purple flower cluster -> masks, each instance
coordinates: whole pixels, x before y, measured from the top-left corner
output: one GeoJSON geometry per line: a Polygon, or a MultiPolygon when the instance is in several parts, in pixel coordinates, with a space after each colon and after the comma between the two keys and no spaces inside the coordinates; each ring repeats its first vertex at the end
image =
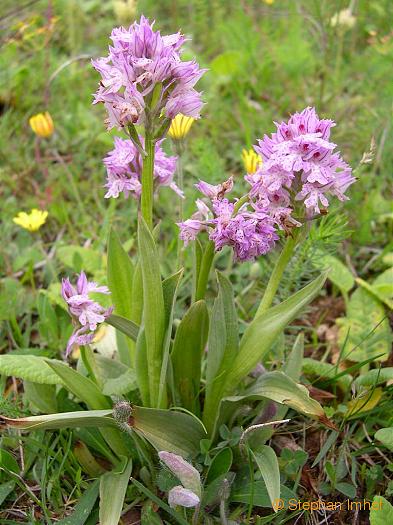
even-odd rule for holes
{"type": "Polygon", "coordinates": [[[79,274],[75,288],[71,283],[68,278],[62,280],[62,295],[68,306],[69,313],[72,317],[74,325],[74,330],[67,344],[66,355],[70,353],[74,345],[83,345],[91,343],[94,338],[94,333],[98,324],[104,322],[107,317],[111,315],[113,307],[106,309],[101,305],[89,297],[89,293],[96,293],[109,294],[110,292],[106,286],[99,286],[94,282],[88,281],[84,271],[79,274]]]}
{"type": "MultiPolygon", "coordinates": [[[[114,147],[103,160],[107,170],[107,182],[104,186],[108,189],[105,198],[113,197],[116,198],[123,192],[126,198],[130,193],[136,198],[140,197],[142,187],[140,182],[143,162],[142,157],[137,148],[131,140],[115,137],[114,142],[114,147]]],[[[166,155],[161,146],[163,140],[156,141],[155,148],[154,173],[153,173],[156,186],[168,186],[183,198],[183,194],[173,180],[176,168],[177,157],[166,155]]],[[[143,146],[144,140],[140,135],[139,140],[143,146]]]]}
{"type": "Polygon", "coordinates": [[[154,23],[150,24],[148,19],[142,16],[139,23],[135,22],[128,30],[122,27],[113,29],[111,36],[113,46],[109,46],[109,56],[92,61],[93,66],[101,75],[100,86],[95,96],[94,103],[103,102],[108,112],[108,129],[115,127],[120,129],[130,123],[140,123],[144,121],[146,110],[151,109],[158,116],[163,112],[166,118],[173,119],[178,113],[198,119],[202,105],[201,94],[193,88],[205,71],[194,61],[181,61],[180,55],[185,39],[180,33],[164,36],[153,30],[154,23]]]}
{"type": "Polygon", "coordinates": [[[342,159],[339,152],[335,152],[336,144],[330,142],[330,130],[336,124],[331,120],[319,118],[314,108],[307,107],[300,113],[296,113],[290,117],[289,122],[276,123],[277,131],[270,136],[265,135],[253,149],[262,157],[263,163],[255,173],[244,178],[252,185],[250,193],[251,198],[256,200],[258,207],[264,209],[273,216],[280,226],[283,219],[291,218],[292,208],[296,205],[296,201],[303,201],[306,208],[306,216],[311,216],[320,213],[320,204],[326,208],[329,204],[327,196],[332,194],[342,200],[348,200],[344,193],[356,179],[352,175],[352,170],[342,159]]]}
{"type": "Polygon", "coordinates": [[[254,149],[262,159],[256,172],[247,174],[244,179],[252,186],[248,195],[242,198],[244,205],[236,205],[225,199],[225,194],[232,189],[233,183],[232,179],[216,186],[200,181],[196,186],[212,203],[212,212],[201,200],[197,201],[198,211],[189,219],[178,224],[180,231],[180,237],[186,244],[195,238],[201,230],[209,230],[209,238],[214,241],[216,250],[220,250],[224,245],[232,245],[236,260],[243,261],[253,259],[271,250],[278,239],[276,228],[291,232],[291,228],[303,226],[301,222],[321,213],[320,202],[325,209],[329,204],[327,196],[332,195],[343,201],[348,199],[344,193],[355,180],[349,165],[344,162],[339,153],[335,151],[336,145],[329,141],[331,128],[336,124],[331,120],[319,118],[314,108],[308,107],[300,113],[296,113],[286,122],[276,124],[277,132],[263,138],[254,149]]]}
{"type": "Polygon", "coordinates": [[[216,251],[220,250],[225,246],[232,246],[236,260],[241,261],[251,260],[270,251],[274,247],[275,241],[279,238],[275,232],[274,221],[267,213],[253,208],[246,203],[236,212],[234,204],[223,196],[232,189],[233,181],[230,179],[222,184],[216,186],[200,181],[196,186],[204,195],[210,198],[212,211],[201,200],[197,200],[198,211],[190,219],[178,224],[180,231],[180,237],[186,244],[190,241],[195,239],[198,233],[203,230],[209,229],[209,238],[214,242],[216,251]]]}

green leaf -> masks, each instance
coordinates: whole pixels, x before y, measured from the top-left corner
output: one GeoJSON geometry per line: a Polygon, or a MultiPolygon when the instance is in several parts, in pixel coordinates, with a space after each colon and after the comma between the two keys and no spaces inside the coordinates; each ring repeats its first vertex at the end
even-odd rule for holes
{"type": "Polygon", "coordinates": [[[18,464],[13,455],[3,448],[1,448],[0,451],[0,468],[4,468],[9,471],[16,473],[19,473],[20,469],[18,464]]]}
{"type": "Polygon", "coordinates": [[[222,399],[215,423],[213,437],[217,430],[230,416],[233,412],[236,406],[242,404],[249,399],[269,399],[278,403],[283,404],[305,414],[310,417],[318,419],[326,424],[327,420],[323,409],[317,401],[311,398],[307,389],[302,385],[294,381],[282,372],[276,371],[265,373],[256,380],[251,387],[247,389],[244,395],[228,397],[222,399]]]}
{"type": "Polygon", "coordinates": [[[124,462],[112,471],[104,474],[100,479],[100,505],[99,520],[102,525],[118,525],[123,507],[124,499],[130,478],[132,469],[132,460],[130,459],[124,462]]]}
{"type": "MultiPolygon", "coordinates": [[[[302,364],[303,373],[309,376],[317,376],[322,379],[334,380],[340,369],[337,366],[330,363],[315,360],[311,358],[304,358],[302,364]]],[[[337,380],[337,384],[345,393],[349,389],[353,379],[350,374],[340,376],[337,380]]]]}
{"type": "Polygon", "coordinates": [[[148,227],[141,216],[138,225],[138,238],[139,254],[141,263],[143,286],[143,323],[145,330],[147,363],[148,369],[148,377],[150,397],[150,402],[152,406],[157,406],[158,402],[163,350],[163,346],[165,331],[165,310],[160,271],[158,254],[153,237],[148,227]]]}
{"type": "Polygon", "coordinates": [[[88,427],[113,427],[117,425],[111,416],[113,410],[91,410],[85,411],[67,412],[54,414],[34,416],[19,418],[8,418],[4,416],[0,416],[0,422],[6,426],[31,431],[49,429],[88,427]]]}
{"type": "Polygon", "coordinates": [[[179,399],[179,404],[183,407],[195,413],[199,413],[199,403],[198,396],[200,388],[201,364],[203,351],[206,345],[209,322],[208,310],[204,301],[198,301],[191,306],[180,323],[177,329],[172,351],[171,358],[174,380],[175,385],[179,399]]]}
{"type": "Polygon", "coordinates": [[[51,385],[35,383],[28,381],[24,380],[23,385],[24,393],[26,399],[30,402],[42,413],[51,413],[57,411],[56,390],[56,385],[51,385]]]}
{"type": "Polygon", "coordinates": [[[214,304],[210,326],[206,370],[206,394],[204,410],[204,422],[208,428],[212,426],[217,410],[218,404],[223,392],[227,374],[235,359],[239,349],[237,314],[234,299],[233,290],[230,282],[224,275],[217,271],[218,291],[214,304]]]}
{"type": "Polygon", "coordinates": [[[374,437],[385,445],[389,450],[393,451],[393,427],[389,427],[391,428],[384,428],[380,429],[375,433],[374,437]]]}
{"type": "Polygon", "coordinates": [[[385,303],[388,308],[393,309],[393,268],[389,268],[378,276],[371,285],[362,279],[359,278],[355,280],[359,285],[366,289],[370,294],[383,303],[385,303]]]}
{"type": "Polygon", "coordinates": [[[299,333],[295,341],[292,349],[290,353],[287,358],[286,362],[283,368],[283,372],[289,377],[295,381],[299,381],[301,373],[302,367],[302,363],[304,359],[304,333],[299,333]]]}
{"type": "Polygon", "coordinates": [[[271,347],[277,337],[291,321],[297,317],[303,308],[315,298],[321,289],[326,279],[326,274],[322,274],[317,278],[305,287],[280,304],[271,308],[253,321],[246,330],[241,341],[239,351],[227,375],[226,386],[226,391],[229,392],[262,360],[271,347]]]}
{"type": "Polygon", "coordinates": [[[392,340],[392,335],[388,320],[386,317],[385,310],[379,301],[363,288],[358,288],[351,296],[348,304],[346,317],[337,319],[337,323],[339,326],[339,342],[341,346],[346,345],[342,354],[342,358],[357,362],[372,358],[384,361],[388,358],[390,351],[390,347],[392,340]]]}
{"type": "Polygon", "coordinates": [[[136,377],[135,370],[116,360],[107,358],[98,354],[94,355],[98,371],[98,374],[102,382],[102,393],[107,396],[112,395],[121,395],[137,389],[136,377]]]}
{"type": "Polygon", "coordinates": [[[385,368],[375,369],[371,370],[361,375],[355,379],[355,387],[366,387],[378,385],[385,382],[393,380],[393,367],[383,367],[385,368]]]}
{"type": "Polygon", "coordinates": [[[66,266],[78,272],[82,270],[92,274],[102,270],[105,264],[105,259],[101,253],[92,249],[93,248],[82,247],[78,245],[68,245],[57,248],[56,257],[66,266]]]}
{"type": "Polygon", "coordinates": [[[205,484],[207,485],[211,483],[216,479],[225,474],[229,471],[232,465],[233,457],[232,451],[228,446],[219,451],[214,457],[210,465],[207,473],[206,478],[205,484]]]}
{"type": "Polygon", "coordinates": [[[83,376],[73,369],[62,363],[47,360],[47,362],[50,367],[61,379],[66,388],[78,398],[86,403],[90,409],[95,410],[111,408],[111,404],[101,392],[96,384],[88,378],[83,376]]]}
{"type": "MultiPolygon", "coordinates": [[[[9,376],[13,376],[36,383],[45,384],[63,384],[63,380],[50,368],[48,359],[42,357],[29,355],[20,355],[6,354],[4,355],[0,355],[0,373],[9,376]]],[[[53,360],[49,362],[57,362],[53,360]]],[[[59,360],[58,363],[62,363],[59,360]]]]}
{"type": "Polygon", "coordinates": [[[147,359],[146,341],[144,328],[142,327],[139,333],[136,346],[136,356],[135,367],[137,382],[141,397],[143,405],[146,406],[150,406],[149,378],[147,359]]]}
{"type": "Polygon", "coordinates": [[[13,479],[4,483],[0,484],[0,507],[6,499],[11,493],[14,489],[16,483],[13,479]]]}
{"type": "Polygon", "coordinates": [[[349,483],[345,482],[340,482],[336,483],[335,488],[340,492],[352,500],[356,497],[356,487],[353,485],[349,483]]]}
{"type": "Polygon", "coordinates": [[[370,513],[370,525],[385,525],[393,523],[393,507],[391,503],[382,496],[374,496],[370,513]]]}
{"type": "Polygon", "coordinates": [[[107,318],[106,322],[121,332],[134,341],[136,341],[139,333],[140,327],[135,323],[118,315],[113,314],[107,318]]]}
{"type": "MultiPolygon", "coordinates": [[[[112,229],[109,236],[108,245],[108,264],[107,271],[108,285],[111,292],[111,297],[115,310],[116,314],[128,320],[132,320],[132,289],[134,269],[131,261],[128,255],[124,249],[115,231],[112,229]]],[[[126,361],[125,359],[125,364],[131,365],[134,360],[133,353],[135,348],[132,342],[129,346],[130,352],[126,361]]]]}
{"type": "Polygon", "coordinates": [[[201,423],[197,418],[187,414],[175,411],[140,407],[135,406],[133,409],[133,428],[149,441],[158,451],[169,451],[180,455],[186,458],[196,456],[199,452],[199,441],[207,437],[206,433],[201,423]]]}
{"type": "Polygon", "coordinates": [[[280,472],[277,457],[273,449],[266,445],[258,446],[257,452],[250,449],[253,457],[257,464],[266,486],[269,497],[275,513],[278,509],[272,504],[280,498],[280,472]]]}
{"type": "Polygon", "coordinates": [[[229,50],[224,52],[217,56],[211,61],[210,66],[211,71],[217,75],[226,76],[231,76],[235,74],[239,71],[240,65],[242,62],[243,55],[239,51],[229,50]]]}
{"type": "Polygon", "coordinates": [[[344,264],[336,257],[321,250],[317,250],[313,259],[313,265],[321,271],[329,269],[328,279],[342,291],[347,293],[355,286],[355,280],[352,274],[345,264],[344,264]]]}
{"type": "Polygon", "coordinates": [[[97,478],[106,471],[97,461],[85,443],[81,441],[77,441],[74,446],[73,451],[74,455],[78,461],[83,471],[87,474],[92,478],[97,478]]]}
{"type": "Polygon", "coordinates": [[[166,329],[163,348],[162,364],[161,369],[158,400],[157,405],[159,406],[166,405],[166,390],[169,356],[173,324],[174,308],[179,285],[183,274],[183,268],[171,276],[164,280],[162,284],[165,310],[165,323],[166,329]]]}
{"type": "Polygon", "coordinates": [[[84,492],[82,496],[77,503],[74,508],[72,514],[61,520],[57,522],[57,525],[83,525],[88,518],[94,506],[98,496],[99,488],[99,480],[94,480],[84,492]]]}

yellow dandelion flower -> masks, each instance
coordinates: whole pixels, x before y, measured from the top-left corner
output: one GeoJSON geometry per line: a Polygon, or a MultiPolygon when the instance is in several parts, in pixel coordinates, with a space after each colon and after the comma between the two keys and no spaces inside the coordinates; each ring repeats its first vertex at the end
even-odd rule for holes
{"type": "Polygon", "coordinates": [[[31,117],[29,120],[29,123],[32,129],[39,137],[46,138],[50,137],[54,131],[54,124],[51,116],[48,111],[44,113],[40,113],[31,117]]]}
{"type": "Polygon", "coordinates": [[[32,209],[30,213],[20,212],[17,216],[12,219],[14,223],[31,232],[37,231],[46,221],[48,215],[48,211],[44,211],[36,209],[32,209]]]}
{"type": "Polygon", "coordinates": [[[242,153],[242,158],[245,169],[248,174],[252,174],[256,172],[260,164],[262,164],[262,160],[260,156],[252,149],[247,150],[243,148],[242,153]]]}
{"type": "Polygon", "coordinates": [[[168,133],[171,138],[175,140],[180,140],[184,138],[188,133],[195,119],[193,117],[189,117],[181,114],[178,114],[172,121],[168,133]]]}
{"type": "Polygon", "coordinates": [[[265,4],[270,5],[272,5],[274,2],[274,0],[263,0],[265,4]]]}

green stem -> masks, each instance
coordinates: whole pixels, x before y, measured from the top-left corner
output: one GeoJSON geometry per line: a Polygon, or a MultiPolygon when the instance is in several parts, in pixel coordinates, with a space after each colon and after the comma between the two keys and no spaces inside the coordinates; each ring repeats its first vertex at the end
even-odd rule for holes
{"type": "MultiPolygon", "coordinates": [[[[181,141],[176,141],[176,153],[178,157],[176,170],[177,172],[177,184],[180,190],[183,191],[184,187],[183,169],[182,154],[184,150],[181,141]]],[[[180,269],[182,265],[182,249],[183,245],[179,235],[178,237],[177,242],[177,268],[180,269]]],[[[184,218],[184,210],[183,199],[181,196],[179,199],[179,207],[178,218],[179,222],[182,222],[184,218]]]]}
{"type": "Polygon", "coordinates": [[[200,301],[198,300],[204,299],[206,291],[209,276],[214,256],[214,245],[213,241],[209,241],[206,247],[202,258],[200,271],[198,276],[198,280],[196,292],[195,297],[195,301],[200,301]]]}
{"type": "Polygon", "coordinates": [[[153,177],[154,167],[154,163],[155,145],[150,134],[146,130],[145,145],[146,156],[143,160],[142,174],[141,179],[142,186],[141,203],[141,209],[142,215],[150,229],[152,229],[153,221],[153,199],[154,181],[153,177]]]}
{"type": "Polygon", "coordinates": [[[294,231],[293,237],[288,237],[285,243],[282,251],[276,263],[269,280],[260,304],[257,311],[256,318],[266,311],[271,305],[275,296],[285,269],[292,256],[297,240],[297,235],[294,231]]]}

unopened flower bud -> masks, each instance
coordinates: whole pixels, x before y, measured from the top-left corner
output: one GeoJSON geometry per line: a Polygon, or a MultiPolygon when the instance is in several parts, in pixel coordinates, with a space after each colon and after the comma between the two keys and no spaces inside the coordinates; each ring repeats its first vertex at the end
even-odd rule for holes
{"type": "Polygon", "coordinates": [[[32,129],[37,136],[44,138],[48,138],[53,134],[54,130],[54,124],[51,115],[47,112],[43,112],[33,116],[29,119],[29,123],[32,129]]]}
{"type": "Polygon", "coordinates": [[[168,494],[168,503],[172,508],[178,505],[189,508],[192,507],[196,507],[200,502],[200,498],[196,494],[191,491],[179,485],[171,489],[168,494]]]}
{"type": "Polygon", "coordinates": [[[113,411],[113,416],[117,423],[128,423],[129,420],[132,415],[132,408],[131,404],[127,401],[122,400],[122,401],[117,402],[114,406],[113,411]]]}

